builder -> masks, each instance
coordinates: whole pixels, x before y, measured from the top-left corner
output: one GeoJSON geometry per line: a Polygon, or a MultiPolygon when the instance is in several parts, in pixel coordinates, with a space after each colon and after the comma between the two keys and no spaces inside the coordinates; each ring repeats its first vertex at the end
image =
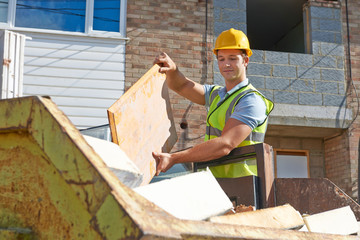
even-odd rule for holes
{"type": "MultiPolygon", "coordinates": [[[[273,107],[273,103],[265,97],[250,84],[246,76],[246,70],[249,63],[249,58],[252,54],[247,37],[243,32],[232,28],[232,29],[222,32],[217,39],[213,51],[216,56],[220,72],[224,78],[225,82],[225,87],[210,85],[202,85],[191,80],[184,76],[179,70],[174,62],[166,53],[162,53],[155,58],[154,63],[160,66],[159,72],[166,74],[166,80],[168,87],[180,95],[197,104],[205,105],[208,109],[206,133],[204,142],[193,147],[176,153],[158,153],[154,152],[153,155],[157,163],[156,175],[161,172],[165,172],[176,163],[209,161],[227,155],[232,150],[237,147],[263,142],[267,126],[268,116],[273,107]]],[[[230,178],[257,174],[256,165],[254,159],[237,163],[212,167],[210,168],[215,177],[225,177],[230,178]]]]}

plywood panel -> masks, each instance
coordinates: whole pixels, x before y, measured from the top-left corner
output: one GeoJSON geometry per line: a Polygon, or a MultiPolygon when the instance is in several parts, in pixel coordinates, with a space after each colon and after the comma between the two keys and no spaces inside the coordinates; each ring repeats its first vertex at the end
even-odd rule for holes
{"type": "Polygon", "coordinates": [[[168,89],[165,80],[165,75],[158,72],[159,67],[155,65],[142,77],[122,96],[108,109],[108,114],[111,132],[113,141],[118,144],[135,163],[144,175],[144,180],[142,185],[149,183],[156,171],[156,163],[152,156],[153,151],[169,152],[175,143],[177,139],[169,98],[168,89]]]}
{"type": "Polygon", "coordinates": [[[250,211],[233,214],[228,215],[211,217],[209,221],[219,223],[233,224],[245,226],[262,227],[280,229],[297,229],[301,228],[304,224],[302,217],[299,212],[289,204],[285,204],[285,205],[269,208],[262,209],[254,211],[250,211]]]}

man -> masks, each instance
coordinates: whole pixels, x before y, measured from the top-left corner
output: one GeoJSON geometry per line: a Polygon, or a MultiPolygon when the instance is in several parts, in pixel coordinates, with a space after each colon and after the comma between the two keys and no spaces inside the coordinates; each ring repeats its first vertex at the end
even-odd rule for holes
{"type": "MultiPolygon", "coordinates": [[[[165,172],[176,163],[208,161],[219,158],[228,154],[237,147],[263,142],[266,130],[268,116],[273,108],[273,103],[256,90],[249,82],[246,76],[246,70],[249,62],[249,58],[252,54],[246,35],[241,31],[232,28],[221,33],[218,37],[215,44],[214,53],[216,55],[220,72],[224,78],[225,82],[225,87],[210,85],[202,85],[191,80],[183,75],[172,60],[166,53],[162,53],[154,59],[154,63],[160,66],[159,72],[166,74],[166,80],[168,87],[180,95],[195,103],[204,105],[208,108],[206,136],[204,142],[193,147],[179,152],[171,153],[158,153],[154,152],[153,155],[157,163],[156,176],[161,172],[165,172]]],[[[210,168],[215,177],[237,177],[257,174],[255,163],[243,162],[223,166],[218,166],[210,168]]]]}

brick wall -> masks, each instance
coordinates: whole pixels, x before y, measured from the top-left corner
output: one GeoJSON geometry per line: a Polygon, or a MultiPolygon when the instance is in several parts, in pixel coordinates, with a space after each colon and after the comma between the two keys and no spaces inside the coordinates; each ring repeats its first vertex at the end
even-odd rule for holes
{"type": "Polygon", "coordinates": [[[330,43],[317,42],[313,43],[314,53],[312,54],[289,53],[258,50],[253,51],[253,56],[251,56],[247,74],[252,84],[276,103],[281,103],[301,105],[334,106],[343,107],[345,96],[345,88],[343,58],[344,53],[342,45],[330,43]]]}
{"type": "MultiPolygon", "coordinates": [[[[342,134],[325,139],[325,158],[326,176],[330,179],[352,197],[358,199],[358,162],[360,130],[360,120],[358,114],[360,90],[359,85],[360,77],[360,6],[360,2],[356,0],[341,1],[342,21],[342,33],[345,52],[344,62],[346,86],[347,106],[352,109],[354,122],[342,134]],[[350,40],[350,46],[348,43],[350,40]]],[[[327,4],[323,2],[320,4],[327,4]]]]}
{"type": "MultiPolygon", "coordinates": [[[[357,199],[358,193],[358,158],[360,131],[360,120],[357,115],[358,113],[360,90],[359,85],[360,77],[360,2],[356,0],[343,0],[341,4],[342,34],[344,47],[344,63],[346,87],[346,103],[348,108],[352,109],[353,118],[354,120],[347,130],[338,135],[326,138],[324,142],[325,154],[325,166],[326,176],[330,179],[352,197],[357,199]],[[349,39],[350,45],[348,43],[349,39]]],[[[333,6],[332,4],[339,6],[341,2],[337,1],[314,0],[311,4],[315,6],[333,6]]]]}
{"type": "MultiPolygon", "coordinates": [[[[360,130],[360,119],[357,115],[359,107],[360,88],[359,83],[360,85],[360,2],[357,0],[341,1],[342,7],[343,39],[346,55],[345,60],[346,78],[348,90],[347,91],[347,104],[352,108],[354,117],[357,116],[354,122],[342,136],[334,140],[335,143],[344,147],[342,151],[346,151],[347,161],[344,163],[347,168],[345,173],[341,176],[339,176],[340,181],[346,184],[349,193],[355,198],[357,198],[358,192],[358,162],[360,130]],[[350,41],[350,45],[348,45],[348,40],[350,41]],[[349,29],[349,39],[348,36],[348,31],[349,29]]],[[[331,160],[339,165],[340,160],[334,156],[331,160]]],[[[330,169],[336,171],[336,169],[330,169]]]]}
{"type": "MultiPolygon", "coordinates": [[[[212,81],[212,47],[213,43],[212,36],[212,1],[198,0],[178,1],[180,0],[155,0],[151,1],[141,0],[128,0],[127,17],[127,36],[130,40],[126,44],[126,60],[125,87],[127,89],[149,69],[151,68],[154,57],[162,51],[166,52],[177,64],[180,70],[188,77],[195,81],[203,83],[212,81]],[[206,11],[208,11],[208,17],[206,20],[206,11]]],[[[177,130],[179,139],[173,150],[181,149],[192,146],[198,142],[202,142],[205,131],[205,124],[206,112],[204,106],[193,105],[188,101],[172,92],[171,93],[171,101],[177,130]],[[184,129],[180,128],[180,123],[187,123],[182,125],[188,127],[184,129]]]]}
{"type": "Polygon", "coordinates": [[[214,0],[214,33],[216,37],[223,31],[233,28],[241,30],[246,33],[246,0],[228,0],[224,1],[218,0],[214,0]]]}
{"type": "Polygon", "coordinates": [[[335,136],[325,140],[324,144],[325,152],[325,167],[326,177],[333,181],[337,185],[348,194],[354,198],[354,193],[352,190],[352,180],[350,173],[351,167],[349,157],[349,139],[347,136],[347,130],[341,136],[335,136]]]}
{"type": "Polygon", "coordinates": [[[336,4],[319,5],[314,2],[309,2],[304,6],[304,10],[306,14],[308,13],[310,18],[306,20],[310,21],[310,25],[307,34],[311,34],[311,40],[314,42],[328,42],[341,44],[342,42],[341,29],[342,31],[341,18],[341,12],[340,5],[336,4]]]}
{"type": "MultiPolygon", "coordinates": [[[[214,28],[213,32],[215,38],[222,32],[231,28],[234,28],[242,31],[246,34],[247,33],[246,22],[247,21],[246,16],[246,0],[225,0],[227,1],[219,0],[213,0],[214,10],[214,28]]],[[[224,85],[225,83],[223,78],[219,71],[218,66],[216,59],[215,58],[213,63],[214,71],[214,83],[220,85],[224,85]]]]}
{"type": "Polygon", "coordinates": [[[341,4],[338,0],[308,0],[308,3],[313,6],[325,7],[329,7],[331,8],[333,7],[338,8],[342,5],[341,4]]]}

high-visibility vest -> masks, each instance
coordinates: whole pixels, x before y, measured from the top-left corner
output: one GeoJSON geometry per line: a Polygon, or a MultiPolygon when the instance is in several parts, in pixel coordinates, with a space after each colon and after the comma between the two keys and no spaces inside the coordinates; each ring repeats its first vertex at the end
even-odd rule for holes
{"type": "MultiPolygon", "coordinates": [[[[220,90],[220,86],[214,86],[210,93],[210,101],[209,99],[210,106],[207,118],[205,141],[221,136],[221,134],[226,122],[234,111],[236,105],[246,94],[253,93],[257,94],[262,97],[266,105],[266,117],[265,121],[254,128],[247,138],[236,147],[238,147],[250,145],[264,142],[265,134],[267,129],[268,117],[274,106],[273,102],[268,99],[264,96],[255,88],[250,84],[241,88],[230,95],[218,106],[220,99],[218,92],[220,90]]],[[[217,178],[233,178],[253,175],[257,175],[256,159],[252,158],[236,163],[209,167],[213,174],[217,178]]]]}

